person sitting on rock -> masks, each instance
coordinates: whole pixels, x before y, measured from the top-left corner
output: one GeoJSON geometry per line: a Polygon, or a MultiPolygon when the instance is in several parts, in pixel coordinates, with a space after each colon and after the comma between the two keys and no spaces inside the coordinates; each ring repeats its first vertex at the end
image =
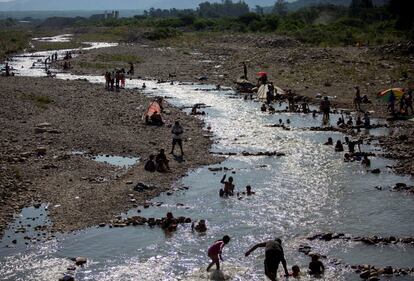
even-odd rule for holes
{"type": "Polygon", "coordinates": [[[366,167],[370,167],[371,163],[370,158],[369,160],[368,155],[365,154],[363,157],[364,157],[362,161],[361,160],[361,164],[365,166],[366,167]]]}
{"type": "Polygon", "coordinates": [[[344,150],[342,143],[340,140],[338,140],[335,146],[335,151],[338,152],[343,152],[344,150]]]}
{"type": "Polygon", "coordinates": [[[163,173],[170,171],[169,162],[165,154],[165,150],[163,149],[161,149],[159,153],[155,158],[156,168],[157,171],[163,173]]]}
{"type": "Polygon", "coordinates": [[[172,213],[170,212],[169,211],[166,215],[166,217],[162,219],[162,221],[161,228],[164,230],[171,231],[175,231],[177,228],[178,221],[174,217],[172,213]]]}
{"type": "Polygon", "coordinates": [[[346,124],[349,126],[353,126],[353,120],[351,116],[350,117],[349,115],[348,120],[346,124]]]}
{"type": "Polygon", "coordinates": [[[323,264],[320,260],[319,262],[319,256],[317,255],[312,255],[312,259],[310,263],[309,264],[309,274],[317,276],[323,274],[325,269],[323,264]]]}
{"type": "Polygon", "coordinates": [[[269,114],[274,114],[275,112],[275,108],[271,105],[270,104],[268,108],[269,114]]]}
{"type": "Polygon", "coordinates": [[[234,190],[235,186],[233,183],[233,177],[229,177],[227,182],[226,180],[225,182],[226,176],[225,174],[220,182],[220,183],[224,184],[224,188],[220,190],[220,195],[221,197],[226,196],[233,196],[234,194],[234,190]]]}
{"type": "Polygon", "coordinates": [[[156,170],[156,165],[154,161],[154,155],[150,155],[149,158],[149,159],[146,163],[144,169],[149,172],[155,172],[156,170]]]}
{"type": "Polygon", "coordinates": [[[266,105],[264,104],[262,104],[261,109],[262,112],[266,112],[267,108],[266,110],[266,105]]]}
{"type": "Polygon", "coordinates": [[[206,232],[207,230],[206,223],[204,219],[200,220],[196,226],[192,225],[192,228],[198,232],[206,232]]]}
{"type": "Polygon", "coordinates": [[[333,139],[330,137],[329,137],[327,142],[323,144],[326,145],[333,145],[333,139]]]}

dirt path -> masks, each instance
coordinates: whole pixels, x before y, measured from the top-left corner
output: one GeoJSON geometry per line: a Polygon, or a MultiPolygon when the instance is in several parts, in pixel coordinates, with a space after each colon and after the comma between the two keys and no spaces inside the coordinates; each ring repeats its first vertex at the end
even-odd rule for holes
{"type": "Polygon", "coordinates": [[[23,207],[38,202],[48,202],[52,206],[50,210],[54,230],[69,231],[79,229],[109,221],[121,213],[152,198],[162,192],[168,190],[177,179],[192,169],[219,160],[209,155],[211,141],[206,132],[202,130],[202,122],[167,104],[165,117],[168,125],[179,119],[185,130],[185,137],[189,140],[184,142],[185,162],[180,162],[170,159],[172,173],[165,174],[144,172],[143,165],[150,154],[156,154],[160,148],[165,148],[167,152],[171,147],[171,134],[169,126],[159,127],[146,126],[140,118],[151,99],[136,90],[124,90],[119,93],[105,91],[102,86],[80,81],[64,81],[46,78],[0,77],[0,97],[2,108],[0,115],[1,135],[0,164],[0,234],[13,214],[23,207]],[[93,161],[82,155],[72,155],[72,151],[84,151],[89,155],[103,154],[140,157],[141,161],[128,171],[106,164],[93,161]],[[138,182],[143,182],[157,187],[144,192],[133,192],[133,186],[138,182]],[[133,194],[133,201],[129,194],[133,194]]]}

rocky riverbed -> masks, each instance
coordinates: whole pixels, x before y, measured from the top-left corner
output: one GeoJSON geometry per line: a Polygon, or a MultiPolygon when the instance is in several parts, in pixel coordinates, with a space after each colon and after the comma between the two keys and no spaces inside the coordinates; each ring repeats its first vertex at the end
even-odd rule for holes
{"type": "MultiPolygon", "coordinates": [[[[353,109],[354,87],[358,85],[361,89],[361,94],[366,94],[373,103],[364,105],[362,109],[370,112],[374,117],[387,118],[386,104],[376,99],[376,93],[387,88],[413,86],[414,72],[414,56],[412,52],[412,43],[382,46],[373,48],[365,47],[333,47],[327,48],[306,46],[292,39],[270,35],[238,34],[194,34],[174,39],[154,42],[141,39],[134,43],[125,43],[113,48],[98,49],[87,52],[72,61],[73,72],[80,74],[101,74],[115,67],[128,67],[127,62],[121,60],[126,58],[135,60],[135,76],[146,78],[153,78],[165,81],[173,80],[233,86],[235,81],[243,74],[242,61],[247,61],[249,80],[256,81],[255,72],[266,71],[271,81],[282,88],[307,97],[315,104],[320,103],[315,97],[317,93],[334,97],[333,104],[336,108],[353,109]]],[[[414,164],[410,160],[413,156],[412,143],[414,134],[414,122],[406,121],[390,122],[390,127],[395,129],[394,134],[380,138],[381,143],[391,157],[398,160],[396,172],[414,175],[414,164]]]]}
{"type": "Polygon", "coordinates": [[[151,99],[136,90],[123,90],[118,93],[105,91],[101,85],[96,85],[83,81],[65,81],[48,78],[8,77],[1,78],[0,98],[3,109],[0,114],[1,133],[0,206],[0,234],[7,224],[21,208],[42,203],[49,203],[49,213],[53,222],[52,229],[60,231],[70,231],[109,222],[122,212],[141,204],[162,192],[171,189],[172,183],[192,169],[202,165],[213,163],[218,159],[208,153],[212,142],[206,132],[202,130],[202,122],[165,103],[167,126],[160,127],[146,126],[141,118],[151,99]],[[156,154],[160,148],[165,148],[167,152],[171,147],[171,138],[170,125],[176,120],[180,120],[185,130],[185,138],[184,145],[185,157],[181,159],[169,156],[172,173],[149,173],[144,171],[143,165],[150,154],[156,154]],[[128,169],[93,160],[105,156],[131,157],[140,161],[128,169]],[[138,182],[143,182],[152,188],[143,190],[133,190],[138,182]]]}

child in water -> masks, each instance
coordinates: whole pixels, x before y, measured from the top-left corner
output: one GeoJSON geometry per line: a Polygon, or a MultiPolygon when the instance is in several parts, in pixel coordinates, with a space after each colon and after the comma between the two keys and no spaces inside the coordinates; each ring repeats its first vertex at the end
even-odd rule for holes
{"type": "Polygon", "coordinates": [[[220,260],[223,261],[222,256],[222,250],[226,244],[230,243],[230,236],[226,235],[220,240],[215,241],[213,245],[209,247],[208,251],[208,255],[212,261],[207,268],[207,271],[209,271],[211,267],[215,264],[217,270],[220,270],[220,260]]]}
{"type": "Polygon", "coordinates": [[[320,260],[319,262],[319,256],[317,255],[313,255],[312,258],[311,262],[309,264],[309,274],[311,275],[315,275],[317,276],[323,274],[325,269],[323,264],[320,260]]]}

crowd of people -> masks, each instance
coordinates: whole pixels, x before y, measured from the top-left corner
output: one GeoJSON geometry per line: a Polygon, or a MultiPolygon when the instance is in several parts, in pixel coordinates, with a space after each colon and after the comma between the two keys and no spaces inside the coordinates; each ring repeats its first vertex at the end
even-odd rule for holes
{"type": "MultiPolygon", "coordinates": [[[[294,265],[291,272],[288,271],[287,263],[285,257],[281,239],[278,238],[262,242],[255,245],[245,253],[245,257],[247,257],[253,252],[259,248],[264,248],[265,255],[264,262],[264,267],[265,275],[272,281],[276,281],[278,276],[277,275],[279,264],[282,263],[284,273],[283,277],[290,277],[299,278],[305,274],[301,272],[299,265],[294,265]]],[[[224,248],[232,239],[226,234],[222,239],[216,240],[208,249],[207,254],[211,261],[207,268],[207,272],[215,265],[217,270],[220,270],[220,261],[223,261],[222,253],[224,248]]],[[[324,273],[325,269],[324,265],[319,259],[319,255],[315,254],[311,256],[311,260],[308,267],[308,274],[315,277],[319,277],[324,273]]]]}

